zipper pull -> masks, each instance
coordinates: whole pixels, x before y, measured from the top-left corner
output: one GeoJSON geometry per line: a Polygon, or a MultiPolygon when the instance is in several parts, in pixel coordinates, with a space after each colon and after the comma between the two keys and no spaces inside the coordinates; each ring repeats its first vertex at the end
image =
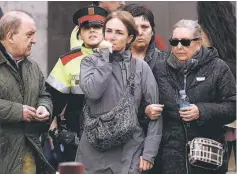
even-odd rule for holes
{"type": "Polygon", "coordinates": [[[190,124],[191,123],[186,123],[186,125],[189,129],[191,127],[190,124]]]}
{"type": "Polygon", "coordinates": [[[122,61],[122,70],[126,70],[124,61],[122,61]]]}

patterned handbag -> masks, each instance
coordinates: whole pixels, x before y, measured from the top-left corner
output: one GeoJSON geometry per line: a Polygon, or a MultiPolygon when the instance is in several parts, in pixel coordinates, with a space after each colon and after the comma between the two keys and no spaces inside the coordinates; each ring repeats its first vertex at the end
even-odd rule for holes
{"type": "MultiPolygon", "coordinates": [[[[224,149],[222,144],[214,140],[207,138],[199,137],[195,137],[191,142],[190,140],[187,144],[189,148],[188,160],[191,165],[202,168],[212,170],[216,170],[220,167],[221,167],[223,163],[224,149]]],[[[186,139],[188,141],[187,129],[186,125],[187,123],[183,121],[182,121],[184,128],[186,139]]]]}
{"type": "Polygon", "coordinates": [[[195,166],[203,168],[212,170],[216,170],[220,167],[222,166],[223,162],[224,149],[222,144],[214,140],[207,138],[203,138],[197,137],[199,138],[195,138],[191,141],[189,141],[190,152],[188,156],[189,163],[195,166]]]}
{"type": "Polygon", "coordinates": [[[89,142],[96,150],[101,151],[106,151],[124,144],[127,140],[131,138],[135,130],[137,122],[135,107],[134,92],[134,87],[135,69],[136,63],[134,58],[131,59],[130,74],[126,89],[122,95],[116,106],[109,112],[105,114],[99,115],[101,116],[91,117],[89,109],[89,104],[87,103],[84,109],[85,125],[85,131],[87,138],[89,142]]]}

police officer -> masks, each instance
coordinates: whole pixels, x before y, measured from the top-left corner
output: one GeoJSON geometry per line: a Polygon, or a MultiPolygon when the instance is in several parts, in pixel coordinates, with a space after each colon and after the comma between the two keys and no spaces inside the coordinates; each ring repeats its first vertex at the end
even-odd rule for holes
{"type": "Polygon", "coordinates": [[[54,107],[54,111],[53,113],[56,117],[53,121],[50,128],[51,130],[58,127],[59,129],[59,135],[58,139],[63,146],[59,146],[62,152],[62,161],[74,161],[79,137],[80,137],[81,124],[82,122],[81,117],[82,111],[84,104],[84,96],[79,86],[79,82],[80,66],[81,60],[86,56],[93,53],[93,49],[97,47],[103,39],[102,29],[105,18],[108,14],[106,10],[100,7],[94,6],[87,6],[76,11],[73,16],[73,23],[78,26],[78,31],[81,39],[83,40],[83,44],[80,48],[72,50],[59,58],[55,66],[48,77],[46,81],[48,88],[49,92],[51,93],[54,107]],[[63,121],[61,118],[61,129],[58,123],[56,118],[60,118],[60,114],[63,110],[65,109],[63,121]],[[62,124],[64,126],[62,129],[62,124]]]}
{"type": "MultiPolygon", "coordinates": [[[[116,10],[120,8],[124,5],[125,5],[125,1],[92,1],[93,5],[106,9],[109,12],[107,13],[111,13],[111,12],[116,10]]],[[[70,42],[70,49],[72,50],[79,47],[83,44],[83,40],[81,40],[78,34],[78,29],[76,26],[71,33],[70,42]]]]}

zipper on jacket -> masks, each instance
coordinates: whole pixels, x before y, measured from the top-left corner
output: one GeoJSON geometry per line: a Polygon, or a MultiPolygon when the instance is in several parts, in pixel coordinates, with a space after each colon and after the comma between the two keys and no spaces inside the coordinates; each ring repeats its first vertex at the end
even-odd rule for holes
{"type": "Polygon", "coordinates": [[[190,174],[189,167],[189,166],[188,163],[189,165],[188,158],[188,146],[189,148],[188,140],[187,131],[185,126],[185,122],[182,120],[181,119],[182,122],[185,134],[185,141],[186,139],[185,148],[185,162],[186,170],[186,174],[190,174]]]}
{"type": "Polygon", "coordinates": [[[184,91],[186,91],[186,87],[187,79],[186,81],[187,75],[188,74],[184,74],[184,91]]]}
{"type": "MultiPolygon", "coordinates": [[[[186,173],[189,174],[190,174],[188,162],[188,146],[189,148],[188,139],[186,126],[187,124],[187,127],[190,127],[190,123],[187,123],[182,120],[181,120],[182,122],[185,134],[185,141],[186,139],[185,148],[185,157],[186,173]]],[[[187,85],[187,74],[189,73],[185,73],[184,76],[184,89],[186,93],[187,85]]]]}

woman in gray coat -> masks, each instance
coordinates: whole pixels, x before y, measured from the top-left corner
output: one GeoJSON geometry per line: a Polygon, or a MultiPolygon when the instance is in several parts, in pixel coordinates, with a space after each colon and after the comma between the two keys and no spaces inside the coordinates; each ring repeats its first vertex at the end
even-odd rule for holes
{"type": "MultiPolygon", "coordinates": [[[[104,23],[104,31],[105,41],[99,46],[99,50],[93,54],[84,58],[81,63],[80,81],[80,85],[90,105],[88,105],[90,112],[93,117],[100,117],[101,114],[107,113],[113,109],[117,104],[126,88],[127,81],[130,76],[130,64],[132,59],[132,55],[128,47],[135,39],[137,32],[133,18],[128,12],[122,11],[118,11],[110,14],[106,19],[104,23]],[[111,49],[106,48],[108,44],[111,46],[111,49]],[[113,50],[112,54],[108,51],[113,50]]],[[[89,142],[87,129],[84,130],[78,149],[76,160],[84,164],[86,174],[136,174],[151,169],[158,151],[162,133],[162,117],[149,123],[147,136],[145,137],[142,129],[137,120],[137,115],[138,108],[142,99],[146,102],[146,105],[158,103],[158,88],[154,77],[151,70],[145,61],[141,59],[136,59],[135,70],[134,87],[135,109],[134,116],[136,120],[135,129],[130,139],[119,146],[102,152],[98,150],[89,142]]]]}

